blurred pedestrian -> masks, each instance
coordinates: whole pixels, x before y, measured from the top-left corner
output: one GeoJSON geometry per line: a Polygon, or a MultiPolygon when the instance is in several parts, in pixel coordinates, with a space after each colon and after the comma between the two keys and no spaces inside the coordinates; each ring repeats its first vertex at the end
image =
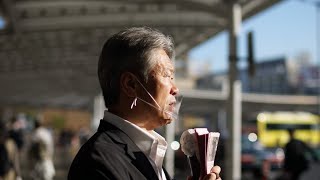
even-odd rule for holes
{"type": "Polygon", "coordinates": [[[18,149],[13,139],[10,138],[8,132],[6,124],[4,122],[0,121],[0,180],[21,180],[20,162],[18,149]]]}
{"type": "Polygon", "coordinates": [[[53,162],[54,144],[53,137],[51,133],[47,128],[43,127],[41,123],[42,123],[40,119],[36,119],[38,120],[35,120],[35,128],[33,133],[32,134],[31,138],[31,142],[28,153],[29,155],[29,161],[31,169],[30,173],[32,173],[30,175],[33,180],[52,180],[55,174],[55,170],[53,162]]]}
{"type": "Polygon", "coordinates": [[[82,146],[90,137],[91,136],[90,131],[88,128],[84,127],[82,129],[81,127],[78,133],[80,146],[82,146]]]}
{"type": "Polygon", "coordinates": [[[285,174],[284,178],[291,180],[297,180],[299,179],[301,174],[309,168],[309,163],[311,159],[308,159],[308,157],[312,158],[313,160],[317,161],[318,159],[315,153],[307,144],[302,141],[295,138],[294,135],[294,129],[289,129],[288,131],[290,138],[289,142],[285,145],[284,152],[285,152],[284,167],[285,174]]]}
{"type": "MultiPolygon", "coordinates": [[[[173,63],[174,55],[174,49],[172,40],[157,30],[145,27],[139,27],[137,28],[130,28],[113,35],[105,44],[102,50],[98,66],[98,75],[104,98],[106,107],[109,109],[105,111],[104,117],[100,122],[98,130],[81,148],[75,158],[70,168],[68,178],[70,180],[78,180],[93,179],[98,180],[117,179],[146,180],[144,179],[157,180],[169,180],[171,178],[162,165],[167,147],[167,143],[163,137],[153,130],[159,128],[168,124],[177,119],[177,111],[179,103],[177,98],[178,90],[173,80],[174,74],[174,67],[173,63]]],[[[212,169],[210,174],[205,177],[207,179],[219,179],[220,167],[216,166],[212,169]]]]}
{"type": "Polygon", "coordinates": [[[20,119],[16,117],[12,117],[10,122],[9,129],[9,134],[10,138],[12,138],[16,144],[17,147],[19,151],[21,151],[25,143],[24,136],[24,130],[23,123],[20,119]]]}
{"type": "Polygon", "coordinates": [[[61,130],[59,134],[59,139],[58,137],[59,145],[64,149],[68,149],[70,148],[72,136],[73,136],[71,130],[65,128],[61,130]]]}

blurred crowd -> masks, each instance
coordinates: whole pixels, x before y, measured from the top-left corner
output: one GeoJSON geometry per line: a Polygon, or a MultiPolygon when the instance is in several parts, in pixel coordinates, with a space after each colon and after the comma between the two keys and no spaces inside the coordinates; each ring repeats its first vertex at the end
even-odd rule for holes
{"type": "Polygon", "coordinates": [[[44,123],[42,117],[32,118],[27,118],[20,114],[8,120],[0,119],[0,180],[20,180],[24,179],[35,180],[53,180],[57,174],[56,167],[56,157],[64,158],[67,168],[69,165],[67,160],[71,161],[75,154],[83,143],[91,136],[91,132],[89,128],[82,128],[78,131],[74,131],[67,129],[55,129],[44,123]]]}

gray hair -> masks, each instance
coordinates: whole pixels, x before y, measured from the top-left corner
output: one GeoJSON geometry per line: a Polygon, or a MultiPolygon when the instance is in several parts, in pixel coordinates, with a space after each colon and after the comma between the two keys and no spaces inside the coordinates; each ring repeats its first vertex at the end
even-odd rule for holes
{"type": "Polygon", "coordinates": [[[174,58],[174,46],[172,38],[163,34],[158,30],[147,27],[134,27],[119,32],[110,37],[104,45],[99,59],[98,68],[98,76],[107,109],[111,105],[117,102],[120,91],[120,77],[123,72],[131,72],[139,77],[145,82],[147,82],[149,73],[156,64],[155,58],[152,55],[153,50],[158,49],[163,49],[171,60],[174,58]]]}

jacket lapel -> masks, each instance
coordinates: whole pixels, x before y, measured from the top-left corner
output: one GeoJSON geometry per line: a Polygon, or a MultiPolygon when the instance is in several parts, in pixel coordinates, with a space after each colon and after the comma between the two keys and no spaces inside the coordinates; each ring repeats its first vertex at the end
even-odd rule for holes
{"type": "Polygon", "coordinates": [[[125,151],[127,156],[130,158],[133,165],[148,179],[153,179],[157,180],[158,178],[151,164],[148,159],[144,154],[138,147],[129,137],[127,134],[115,126],[111,124],[104,120],[101,120],[99,125],[98,132],[102,132],[107,134],[115,143],[122,147],[125,151]]]}
{"type": "Polygon", "coordinates": [[[164,167],[162,167],[167,180],[173,180],[167,171],[164,167]]]}

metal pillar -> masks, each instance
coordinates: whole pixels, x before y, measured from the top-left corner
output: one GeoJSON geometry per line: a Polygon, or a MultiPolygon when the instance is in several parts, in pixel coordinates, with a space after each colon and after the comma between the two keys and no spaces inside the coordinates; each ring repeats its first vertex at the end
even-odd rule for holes
{"type": "Polygon", "coordinates": [[[241,6],[236,3],[231,5],[230,25],[229,34],[229,95],[227,105],[227,126],[229,133],[229,137],[227,141],[226,148],[226,180],[241,180],[241,83],[237,79],[237,61],[238,57],[237,52],[237,40],[239,31],[241,24],[241,6]]]}
{"type": "MultiPolygon", "coordinates": [[[[175,173],[175,160],[174,162],[175,156],[175,151],[171,148],[171,144],[174,140],[175,142],[175,131],[176,123],[178,123],[179,122],[172,121],[171,123],[165,126],[165,138],[168,144],[168,149],[167,147],[166,155],[164,161],[164,166],[171,177],[174,177],[175,173]]],[[[175,67],[176,65],[176,60],[173,60],[173,63],[175,67]]],[[[184,63],[186,62],[185,59],[183,59],[184,63]]]]}
{"type": "Polygon", "coordinates": [[[170,146],[173,141],[174,141],[175,133],[175,121],[173,121],[168,125],[166,125],[166,129],[165,138],[168,144],[168,147],[166,152],[165,161],[165,167],[167,171],[170,175],[172,177],[174,177],[175,171],[174,173],[175,166],[175,162],[174,160],[175,156],[174,151],[170,146]]]}
{"type": "Polygon", "coordinates": [[[104,116],[104,110],[106,110],[105,103],[104,105],[104,100],[102,94],[97,95],[94,99],[93,116],[93,118],[91,126],[94,131],[97,129],[100,121],[104,116]]]}
{"type": "MultiPolygon", "coordinates": [[[[315,3],[316,5],[316,62],[320,67],[320,31],[319,33],[320,29],[320,21],[319,23],[320,19],[319,17],[320,15],[319,16],[320,8],[320,2],[315,3]]],[[[318,114],[320,114],[320,85],[318,88],[318,114]]],[[[320,83],[320,79],[319,78],[318,83],[320,83]]]]}

